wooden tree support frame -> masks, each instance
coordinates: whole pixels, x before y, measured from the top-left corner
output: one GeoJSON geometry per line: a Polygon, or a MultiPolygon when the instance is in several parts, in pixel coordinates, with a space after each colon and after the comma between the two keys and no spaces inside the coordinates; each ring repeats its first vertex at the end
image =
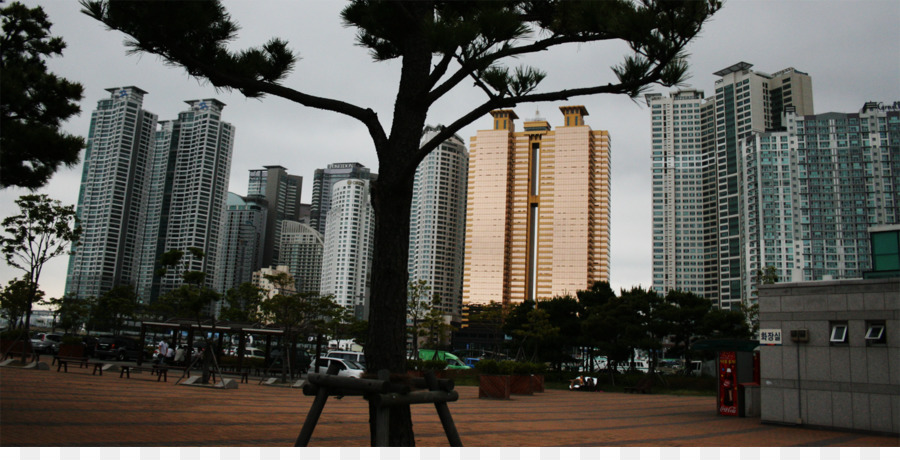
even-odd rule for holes
{"type": "Polygon", "coordinates": [[[447,379],[437,379],[432,372],[426,372],[424,378],[414,378],[409,380],[409,385],[390,383],[390,372],[383,370],[378,372],[378,379],[360,379],[336,376],[338,369],[330,367],[325,375],[311,374],[303,390],[305,395],[315,397],[306,419],[295,443],[295,447],[307,447],[329,396],[363,396],[376,411],[374,447],[388,447],[390,411],[391,407],[415,404],[433,403],[435,407],[451,447],[462,447],[462,443],[446,403],[458,400],[458,394],[454,389],[454,381],[447,379]]]}

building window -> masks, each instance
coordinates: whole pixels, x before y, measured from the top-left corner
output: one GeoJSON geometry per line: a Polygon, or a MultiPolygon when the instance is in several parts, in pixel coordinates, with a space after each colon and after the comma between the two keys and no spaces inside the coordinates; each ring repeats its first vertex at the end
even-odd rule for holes
{"type": "Polygon", "coordinates": [[[848,327],[846,323],[831,323],[831,329],[830,344],[833,345],[848,344],[848,327]]]}
{"type": "Polygon", "coordinates": [[[886,337],[885,324],[881,322],[867,322],[867,330],[865,338],[866,344],[867,346],[876,345],[882,345],[886,344],[886,337]]]}

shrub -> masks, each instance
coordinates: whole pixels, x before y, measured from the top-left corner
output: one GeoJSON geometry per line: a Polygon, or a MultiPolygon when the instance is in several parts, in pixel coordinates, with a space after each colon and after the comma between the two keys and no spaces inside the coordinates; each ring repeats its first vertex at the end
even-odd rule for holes
{"type": "Polygon", "coordinates": [[[486,359],[482,359],[476,362],[475,369],[479,374],[494,375],[500,375],[502,374],[499,361],[494,360],[486,359]]]}
{"type": "Polygon", "coordinates": [[[543,363],[521,362],[508,360],[500,361],[485,359],[477,361],[475,369],[479,374],[494,375],[521,375],[542,374],[546,372],[546,367],[543,363]]]}

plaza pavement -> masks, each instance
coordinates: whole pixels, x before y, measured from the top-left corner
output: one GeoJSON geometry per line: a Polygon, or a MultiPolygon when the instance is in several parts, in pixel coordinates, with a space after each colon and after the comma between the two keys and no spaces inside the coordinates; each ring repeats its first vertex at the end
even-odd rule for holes
{"type": "MultiPolygon", "coordinates": [[[[0,367],[0,446],[292,446],[313,400],[298,389],[260,385],[257,378],[230,390],[174,385],[177,375],[162,383],[147,372],[132,374],[130,379],[120,378],[118,372],[105,372],[103,376],[91,375],[91,369],[70,365],[68,373],[0,367]]],[[[464,446],[810,446],[897,447],[900,443],[899,437],[761,424],[758,418],[737,418],[716,416],[715,398],[607,393],[587,393],[552,390],[530,396],[515,396],[510,400],[477,399],[477,387],[458,387],[459,400],[448,404],[464,446]]],[[[312,438],[311,446],[369,446],[367,404],[360,396],[329,399],[312,438]]],[[[412,406],[416,446],[448,446],[433,404],[412,406]]]]}

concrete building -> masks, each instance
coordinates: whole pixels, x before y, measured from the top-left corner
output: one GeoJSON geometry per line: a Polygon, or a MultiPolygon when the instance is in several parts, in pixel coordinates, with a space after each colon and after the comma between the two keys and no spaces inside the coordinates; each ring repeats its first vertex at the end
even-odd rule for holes
{"type": "Polygon", "coordinates": [[[290,275],[289,270],[287,266],[280,265],[273,267],[264,267],[256,271],[252,275],[252,283],[263,291],[263,295],[265,299],[270,299],[278,294],[289,295],[294,294],[293,286],[287,287],[283,289],[271,281],[268,277],[282,274],[286,274],[290,275]]]}
{"type": "Polygon", "coordinates": [[[511,110],[493,110],[493,129],[480,131],[471,140],[468,186],[463,295],[463,304],[486,304],[495,301],[507,304],[568,294],[585,289],[595,282],[609,280],[610,140],[608,132],[593,130],[583,122],[588,113],[583,106],[561,106],[565,124],[552,131],[548,122],[540,117],[524,122],[524,131],[515,131],[514,121],[519,117],[511,110]]]}
{"type": "MultiPolygon", "coordinates": [[[[763,285],[759,287],[760,331],[779,331],[782,338],[780,345],[761,346],[760,360],[761,370],[761,421],[887,433],[900,435],[900,308],[900,278],[806,282],[763,285]]],[[[896,252],[893,259],[900,260],[896,252]]]]}
{"type": "Polygon", "coordinates": [[[252,282],[253,272],[259,269],[262,263],[264,241],[266,232],[267,210],[264,199],[250,197],[244,198],[229,191],[225,214],[225,223],[222,236],[222,241],[215,285],[215,290],[224,296],[228,290],[239,285],[252,282]]]}
{"type": "Polygon", "coordinates": [[[324,238],[320,233],[307,224],[286,220],[282,222],[281,243],[281,259],[295,280],[297,292],[304,293],[312,292],[316,294],[320,293],[324,245],[324,238]]]}
{"type": "Polygon", "coordinates": [[[109,98],[100,100],[92,116],[84,158],[82,179],[78,197],[77,214],[83,233],[79,242],[73,245],[68,268],[65,293],[81,298],[99,296],[118,285],[135,285],[138,274],[142,224],[145,217],[143,205],[152,181],[150,160],[154,144],[154,134],[157,116],[142,109],[143,98],[146,92],[136,87],[108,88],[109,98]]]}
{"type": "Polygon", "coordinates": [[[348,179],[335,183],[330,195],[331,209],[327,215],[328,224],[325,233],[320,291],[322,295],[333,295],[336,302],[340,305],[354,308],[355,316],[359,319],[368,319],[371,268],[374,245],[374,212],[370,202],[369,180],[348,179]]]}
{"type": "Polygon", "coordinates": [[[248,197],[264,199],[267,207],[267,215],[265,245],[263,253],[262,266],[270,266],[280,262],[280,250],[282,222],[286,220],[300,221],[302,208],[301,202],[302,185],[303,177],[287,174],[286,168],[279,166],[264,166],[264,169],[249,170],[248,197]]]}
{"type": "Polygon", "coordinates": [[[151,303],[159,296],[182,285],[181,272],[186,271],[200,271],[206,273],[206,283],[212,288],[217,278],[217,264],[221,245],[235,128],[220,118],[225,104],[215,99],[200,100],[186,101],[190,109],[180,113],[176,120],[162,122],[156,137],[152,170],[154,184],[147,200],[148,215],[145,226],[141,257],[141,276],[138,283],[138,292],[145,301],[151,303]],[[185,255],[181,269],[169,271],[161,278],[156,271],[160,255],[171,250],[186,251],[192,247],[201,249],[205,255],[201,260],[185,255]]]}
{"type": "Polygon", "coordinates": [[[711,300],[720,308],[737,309],[748,291],[741,232],[744,219],[741,187],[742,171],[739,141],[751,133],[782,129],[784,108],[789,108],[800,116],[813,114],[812,84],[809,75],[791,68],[771,74],[754,71],[751,64],[740,62],[715,73],[715,95],[704,99],[703,93],[695,90],[675,91],[667,99],[659,94],[647,95],[653,119],[652,170],[654,200],[653,241],[653,289],[663,294],[672,289],[688,290],[711,300]],[[680,236],[678,229],[695,232],[680,236]]]}
{"type": "Polygon", "coordinates": [[[745,298],[752,300],[756,282],[754,274],[765,267],[774,266],[780,281],[805,281],[861,278],[866,270],[873,269],[868,230],[870,226],[900,224],[900,102],[888,105],[869,102],[856,113],[830,113],[802,116],[787,110],[784,130],[753,134],[741,140],[744,192],[742,206],[746,211],[742,234],[743,241],[745,298]]]}
{"type": "Polygon", "coordinates": [[[334,163],[323,169],[316,169],[314,173],[312,199],[310,210],[310,225],[320,233],[325,235],[327,220],[327,216],[331,209],[332,193],[335,184],[340,181],[350,179],[373,180],[377,178],[377,174],[373,174],[368,168],[358,163],[334,163]]]}
{"type": "MultiPolygon", "coordinates": [[[[422,280],[427,281],[432,293],[440,296],[441,302],[439,306],[444,314],[459,319],[461,306],[465,228],[466,193],[468,168],[468,154],[463,140],[458,136],[454,135],[426,156],[416,171],[410,217],[409,276],[411,281],[422,280]]],[[[422,139],[423,144],[431,140],[441,127],[429,127],[425,129],[422,139]]]]}

